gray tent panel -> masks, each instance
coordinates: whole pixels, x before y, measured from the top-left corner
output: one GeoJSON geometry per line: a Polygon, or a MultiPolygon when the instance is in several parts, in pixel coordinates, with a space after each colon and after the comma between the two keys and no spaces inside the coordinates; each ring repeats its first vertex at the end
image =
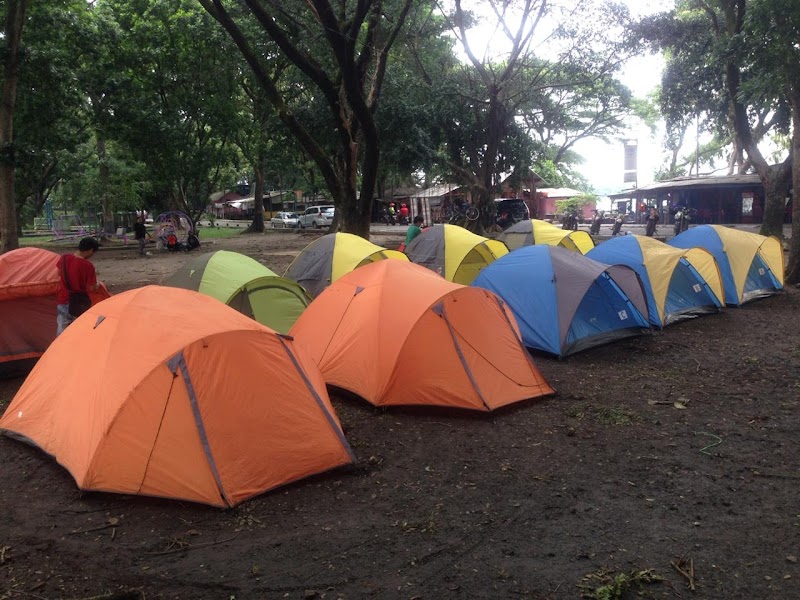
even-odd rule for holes
{"type": "Polygon", "coordinates": [[[284,276],[297,282],[309,293],[312,298],[316,297],[331,283],[333,255],[336,238],[336,234],[327,234],[306,247],[289,267],[284,276]]]}
{"type": "Polygon", "coordinates": [[[442,225],[436,225],[420,233],[405,249],[405,253],[411,262],[425,267],[443,276],[445,275],[445,227],[442,225]]]}

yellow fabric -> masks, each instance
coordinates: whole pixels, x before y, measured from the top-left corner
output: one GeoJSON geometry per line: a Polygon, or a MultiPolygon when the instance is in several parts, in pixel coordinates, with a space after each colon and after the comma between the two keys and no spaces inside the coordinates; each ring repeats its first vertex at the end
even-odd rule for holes
{"type": "Polygon", "coordinates": [[[784,282],[784,260],[782,244],[776,237],[768,237],[727,227],[714,225],[713,227],[719,236],[728,258],[736,287],[737,296],[742,300],[746,279],[754,258],[760,252],[764,261],[782,286],[784,282]]]}
{"type": "Polygon", "coordinates": [[[696,247],[684,251],[684,257],[694,268],[706,282],[722,306],[725,306],[725,298],[724,285],[718,263],[712,254],[703,248],[696,247]]]}
{"type": "Polygon", "coordinates": [[[508,253],[508,249],[503,242],[486,238],[473,233],[461,227],[453,225],[444,225],[445,261],[445,269],[444,278],[450,281],[455,281],[458,273],[458,283],[469,285],[480,270],[477,265],[478,258],[473,255],[467,261],[464,272],[459,273],[462,264],[473,251],[477,251],[484,262],[483,267],[508,253]],[[474,272],[471,279],[467,280],[469,275],[474,272]],[[469,267],[469,265],[476,264],[476,268],[469,267]]]}
{"type": "Polygon", "coordinates": [[[396,259],[408,262],[407,255],[394,250],[388,250],[354,234],[342,233],[337,233],[334,248],[332,260],[331,277],[332,282],[362,265],[384,259],[396,259]]]}
{"type": "Polygon", "coordinates": [[[640,246],[645,267],[647,271],[656,304],[662,324],[666,319],[666,300],[673,272],[681,258],[685,258],[705,280],[719,301],[724,306],[724,293],[721,275],[716,261],[712,254],[700,248],[685,249],[675,248],[651,237],[636,235],[635,237],[640,246]]]}
{"type": "Polygon", "coordinates": [[[594,248],[594,243],[590,235],[583,231],[577,231],[565,230],[555,226],[545,221],[535,219],[531,219],[534,244],[542,244],[556,246],[561,246],[569,250],[578,252],[585,254],[594,248]]]}

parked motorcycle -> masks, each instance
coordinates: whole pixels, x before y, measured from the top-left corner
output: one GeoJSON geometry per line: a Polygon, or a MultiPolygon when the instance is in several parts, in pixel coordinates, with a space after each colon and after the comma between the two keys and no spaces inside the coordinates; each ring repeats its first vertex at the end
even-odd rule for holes
{"type": "Polygon", "coordinates": [[[693,210],[687,207],[679,206],[674,216],[675,221],[674,226],[674,234],[677,235],[688,229],[692,216],[693,210]]]}
{"type": "Polygon", "coordinates": [[[612,231],[612,237],[620,234],[624,218],[621,213],[617,213],[613,224],[612,231]]]}
{"type": "Polygon", "coordinates": [[[590,230],[590,235],[599,235],[601,225],[603,217],[604,216],[602,211],[596,211],[591,223],[590,230]]]}
{"type": "Polygon", "coordinates": [[[388,225],[396,225],[396,220],[394,215],[387,210],[385,210],[381,218],[381,223],[388,225]]]}

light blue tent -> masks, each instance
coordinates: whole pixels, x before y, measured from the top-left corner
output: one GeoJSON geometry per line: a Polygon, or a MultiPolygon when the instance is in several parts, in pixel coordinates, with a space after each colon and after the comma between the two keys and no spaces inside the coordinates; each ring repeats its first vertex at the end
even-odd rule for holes
{"type": "Polygon", "coordinates": [[[720,272],[715,259],[709,252],[701,248],[678,249],[650,237],[635,235],[628,235],[613,238],[600,244],[585,255],[590,258],[608,264],[621,264],[629,266],[637,272],[643,284],[647,298],[650,323],[661,328],[678,320],[719,311],[724,305],[724,295],[720,272]]]}
{"type": "Polygon", "coordinates": [[[481,272],[472,285],[493,291],[509,306],[519,325],[523,341],[529,348],[540,350],[560,357],[622,338],[646,332],[650,327],[647,317],[647,302],[642,284],[634,270],[626,266],[602,264],[577,253],[556,246],[527,246],[514,251],[492,263],[481,272]]]}

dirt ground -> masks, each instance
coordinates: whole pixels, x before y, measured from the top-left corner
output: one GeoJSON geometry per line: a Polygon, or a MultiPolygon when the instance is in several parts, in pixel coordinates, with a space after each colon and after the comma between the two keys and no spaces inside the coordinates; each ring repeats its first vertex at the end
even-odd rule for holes
{"type": "MultiPolygon", "coordinates": [[[[0,599],[173,598],[250,599],[297,598],[360,599],[653,598],[800,599],[800,454],[797,449],[800,424],[800,290],[791,289],[778,296],[674,326],[652,335],[595,349],[560,361],[535,356],[535,362],[559,394],[489,415],[470,415],[421,410],[379,410],[357,400],[334,398],[334,404],[359,463],[263,495],[227,511],[186,503],[79,491],[69,474],[42,451],[0,436],[0,599]]],[[[141,260],[132,250],[107,250],[96,257],[97,268],[113,293],[157,281],[189,256],[164,254],[141,260]]],[[[297,234],[272,234],[217,241],[212,247],[243,251],[281,273],[311,237],[297,234]]],[[[0,409],[6,406],[23,380],[0,381],[0,409]]],[[[374,240],[394,247],[398,237],[374,240]]]]}

